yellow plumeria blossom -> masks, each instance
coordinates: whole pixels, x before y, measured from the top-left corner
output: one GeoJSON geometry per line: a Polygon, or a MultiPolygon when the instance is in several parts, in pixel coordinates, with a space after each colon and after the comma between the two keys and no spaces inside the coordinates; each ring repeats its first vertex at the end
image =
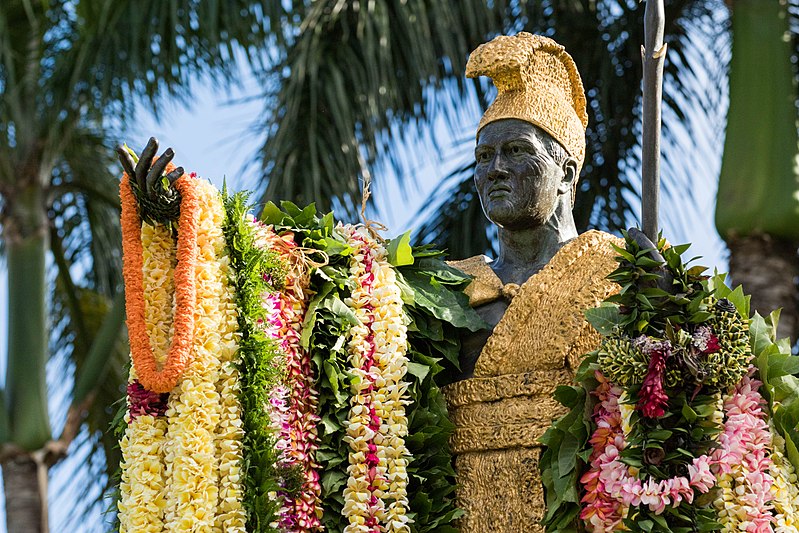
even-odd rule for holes
{"type": "Polygon", "coordinates": [[[774,483],[771,488],[774,497],[773,501],[775,517],[774,529],[775,533],[792,533],[799,532],[799,521],[796,516],[799,509],[799,487],[797,487],[797,477],[793,466],[785,455],[785,440],[776,430],[770,420],[770,430],[772,437],[772,454],[773,468],[769,471],[774,479],[774,483]]]}
{"type": "Polygon", "coordinates": [[[241,506],[240,464],[242,459],[240,407],[235,399],[236,375],[230,364],[237,349],[236,330],[231,288],[228,284],[229,267],[222,230],[224,211],[218,191],[209,183],[202,181],[198,187],[200,200],[197,246],[196,279],[196,307],[193,345],[194,359],[184,374],[181,381],[170,394],[167,413],[169,437],[166,448],[167,480],[167,507],[165,519],[165,531],[182,532],[245,532],[245,514],[241,506]]]}
{"type": "MultiPolygon", "coordinates": [[[[122,454],[119,511],[120,529],[121,533],[148,532],[161,532],[163,528],[163,517],[166,504],[164,450],[166,440],[167,424],[165,419],[148,415],[132,418],[126,413],[127,428],[120,444],[122,454]]],[[[173,297],[174,291],[173,275],[176,259],[176,243],[166,226],[143,223],[141,235],[143,250],[143,280],[145,299],[145,315],[148,335],[151,341],[154,356],[160,365],[165,360],[171,338],[173,297]]],[[[135,371],[132,366],[129,381],[136,380],[135,371]]]]}
{"type": "Polygon", "coordinates": [[[408,423],[404,406],[409,403],[407,392],[408,384],[403,381],[407,371],[407,333],[400,292],[394,271],[386,259],[386,250],[362,227],[347,226],[340,229],[355,252],[350,261],[350,274],[355,283],[351,296],[346,302],[358,318],[358,324],[351,328],[348,349],[352,373],[359,378],[354,381],[346,441],[350,447],[347,487],[344,491],[344,514],[349,522],[344,533],[390,532],[409,533],[407,486],[408,482],[407,467],[409,453],[403,440],[408,433],[408,423]]]}
{"type": "MultiPolygon", "coordinates": [[[[238,350],[238,340],[240,336],[238,328],[238,314],[235,299],[235,291],[232,283],[224,283],[224,295],[220,298],[218,313],[221,320],[219,360],[221,366],[216,386],[221,402],[220,419],[215,438],[217,458],[219,462],[219,500],[215,525],[216,529],[223,532],[245,531],[246,514],[242,504],[244,488],[242,483],[243,443],[244,432],[242,418],[242,408],[239,401],[240,383],[239,369],[235,363],[238,350]]],[[[218,262],[226,280],[231,279],[235,274],[232,269],[227,254],[218,262]]]]}

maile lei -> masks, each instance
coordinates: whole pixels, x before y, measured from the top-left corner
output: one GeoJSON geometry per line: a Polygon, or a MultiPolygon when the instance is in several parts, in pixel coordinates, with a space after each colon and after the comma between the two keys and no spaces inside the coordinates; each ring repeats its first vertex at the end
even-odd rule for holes
{"type": "Polygon", "coordinates": [[[545,520],[547,531],[582,530],[600,532],[623,530],[670,532],[715,531],[797,531],[795,466],[799,463],[795,429],[799,420],[797,361],[786,342],[776,342],[774,336],[777,315],[749,318],[748,299],[740,289],[728,289],[722,276],[706,277],[702,267],[686,267],[680,256],[688,246],[667,247],[662,239],[658,246],[659,256],[627,236],[625,248],[617,248],[619,268],[610,275],[622,289],[600,307],[586,312],[587,319],[604,337],[598,350],[586,356],[576,377],[581,386],[559,388],[557,398],[572,410],[554,423],[542,439],[547,448],[540,458],[548,510],[545,520]]]}

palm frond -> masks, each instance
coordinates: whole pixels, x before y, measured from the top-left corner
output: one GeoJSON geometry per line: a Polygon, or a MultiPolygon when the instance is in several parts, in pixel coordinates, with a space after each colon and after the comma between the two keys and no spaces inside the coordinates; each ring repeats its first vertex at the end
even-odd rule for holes
{"type": "MultiPolygon", "coordinates": [[[[485,83],[467,84],[462,75],[469,50],[497,33],[525,30],[554,37],[572,54],[581,72],[589,101],[588,149],[575,208],[575,219],[581,231],[591,226],[613,231],[625,227],[637,216],[633,211],[637,198],[640,136],[642,10],[636,2],[573,0],[482,3],[465,7],[456,2],[371,2],[372,11],[333,1],[313,3],[277,74],[267,78],[273,88],[265,122],[267,137],[260,159],[266,184],[263,198],[289,198],[301,203],[315,202],[324,208],[339,207],[354,218],[360,194],[359,180],[386,166],[407,183],[410,165],[393,146],[425,136],[433,118],[443,116],[460,130],[459,110],[475,97],[484,108],[493,91],[485,83]]],[[[688,107],[693,120],[701,120],[709,108],[695,105],[698,98],[708,99],[708,71],[691,50],[701,46],[717,51],[725,27],[716,23],[717,7],[701,0],[673,0],[667,3],[667,39],[671,58],[666,67],[665,108],[682,123],[667,124],[665,135],[676,147],[691,129],[688,107]]],[[[423,241],[453,237],[439,244],[466,253],[461,236],[486,234],[477,217],[461,216],[471,169],[459,166],[424,205],[439,205],[440,211],[428,210],[418,234],[423,241]],[[445,219],[449,215],[462,218],[461,222],[445,219]]],[[[675,194],[691,193],[690,183],[677,180],[675,194]]],[[[470,254],[485,251],[486,240],[474,239],[470,254]]],[[[471,146],[464,145],[456,160],[471,152],[471,146]]],[[[667,158],[680,159],[678,147],[667,158]]],[[[478,213],[472,200],[470,213],[478,213]]]]}
{"type": "Polygon", "coordinates": [[[265,77],[270,99],[265,118],[266,141],[261,154],[262,172],[268,180],[264,198],[286,198],[302,203],[315,201],[323,211],[337,203],[350,215],[354,215],[360,194],[358,180],[370,175],[380,158],[399,171],[404,165],[391,149],[395,142],[418,134],[434,112],[451,110],[450,120],[457,122],[457,115],[452,104],[459,101],[468,84],[463,75],[467,53],[488,35],[502,30],[510,8],[508,2],[471,0],[454,3],[435,0],[378,0],[364,3],[326,0],[308,4],[298,36],[290,43],[285,56],[272,75],[265,77]],[[435,91],[444,87],[445,98],[433,98],[435,91]]]}

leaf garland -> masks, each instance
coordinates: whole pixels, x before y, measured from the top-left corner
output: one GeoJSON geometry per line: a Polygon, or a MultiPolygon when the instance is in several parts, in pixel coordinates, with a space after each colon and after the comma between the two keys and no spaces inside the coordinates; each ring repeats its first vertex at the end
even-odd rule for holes
{"type": "MultiPolygon", "coordinates": [[[[454,506],[455,474],[448,442],[454,428],[448,417],[444,399],[436,380],[446,368],[457,368],[460,328],[478,330],[485,324],[468,305],[468,298],[461,292],[471,279],[442,261],[443,254],[428,247],[411,248],[404,235],[386,244],[390,259],[396,269],[408,322],[409,392],[413,401],[406,409],[410,429],[405,443],[413,457],[408,467],[411,531],[421,533],[427,532],[456,533],[453,522],[463,513],[454,506]]],[[[331,214],[318,217],[312,205],[302,209],[289,202],[282,202],[280,206],[268,203],[261,216],[262,222],[294,231],[299,246],[318,251],[319,259],[325,257],[326,263],[312,274],[310,290],[314,295],[309,304],[303,329],[302,344],[310,351],[317,373],[321,422],[317,460],[321,467],[323,523],[327,531],[340,532],[347,526],[342,510],[344,504],[342,493],[347,481],[347,461],[349,449],[345,441],[351,382],[354,377],[347,370],[346,336],[355,319],[345,302],[354,287],[348,269],[348,261],[353,251],[336,229],[331,214]]]]}
{"type": "MultiPolygon", "coordinates": [[[[745,373],[752,353],[760,354],[761,380],[764,373],[778,376],[777,385],[767,382],[768,399],[787,402],[783,421],[775,423],[785,436],[789,459],[794,440],[788,428],[796,427],[799,415],[799,378],[786,379],[786,374],[799,368],[773,343],[774,319],[754,318],[751,337],[748,328],[749,299],[740,288],[732,290],[723,285],[724,276],[706,277],[704,267],[690,267],[681,257],[690,245],[670,246],[661,238],[656,247],[663,261],[625,233],[625,248],[615,247],[619,267],[608,277],[620,285],[620,291],[595,308],[585,312],[586,318],[604,338],[599,348],[585,357],[576,375],[577,387],[559,387],[554,397],[570,411],[552,424],[540,441],[546,446],[540,461],[548,511],[543,521],[549,532],[583,531],[580,515],[591,495],[582,490],[581,481],[593,449],[589,439],[594,428],[591,418],[597,401],[592,392],[598,389],[601,374],[624,388],[623,402],[630,413],[625,446],[619,455],[620,462],[634,469],[639,479],[665,480],[684,475],[692,459],[711,453],[718,446],[714,439],[721,429],[717,406],[723,391],[737,383],[745,373]],[[661,369],[662,413],[654,417],[642,406],[653,368],[653,343],[661,339],[669,347],[668,366],[661,369]],[[696,348],[698,332],[712,337],[713,349],[696,348]]],[[[670,506],[656,513],[645,505],[631,506],[623,526],[634,531],[712,531],[721,528],[712,505],[715,491],[697,496],[692,505],[670,506]]]]}
{"type": "Polygon", "coordinates": [[[261,295],[264,291],[279,289],[270,285],[266,280],[283,280],[287,268],[273,251],[259,249],[255,244],[254,228],[247,222],[248,193],[238,193],[231,196],[223,189],[223,202],[226,214],[223,230],[235,279],[230,280],[235,287],[240,335],[239,346],[239,365],[241,380],[240,401],[242,405],[242,419],[244,426],[244,461],[243,472],[245,492],[243,505],[247,513],[247,532],[268,533],[279,531],[273,524],[277,521],[281,503],[274,495],[280,490],[279,473],[276,469],[279,453],[275,446],[277,437],[271,425],[268,409],[270,390],[283,379],[285,370],[274,362],[279,356],[277,345],[257,325],[258,320],[264,320],[264,310],[261,304],[261,295]]]}

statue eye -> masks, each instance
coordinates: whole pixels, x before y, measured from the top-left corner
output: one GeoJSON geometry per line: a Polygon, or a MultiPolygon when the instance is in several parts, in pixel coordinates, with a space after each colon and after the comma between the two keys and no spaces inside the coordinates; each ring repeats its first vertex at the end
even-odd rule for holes
{"type": "Polygon", "coordinates": [[[512,145],[510,149],[511,154],[514,155],[519,155],[523,153],[524,151],[522,147],[518,145],[512,145]]]}
{"type": "Polygon", "coordinates": [[[487,151],[481,151],[476,154],[476,162],[479,163],[487,163],[490,159],[490,153],[487,151]]]}

